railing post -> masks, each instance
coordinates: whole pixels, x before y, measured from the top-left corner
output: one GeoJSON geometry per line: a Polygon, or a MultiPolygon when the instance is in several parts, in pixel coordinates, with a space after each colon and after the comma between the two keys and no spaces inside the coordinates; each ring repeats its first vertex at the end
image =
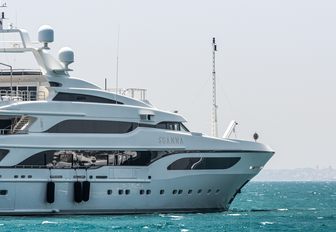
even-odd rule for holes
{"type": "Polygon", "coordinates": [[[0,63],[0,65],[2,65],[10,68],[10,84],[11,94],[12,92],[13,88],[12,90],[13,84],[13,77],[12,72],[13,74],[13,69],[11,65],[3,63],[0,63]]]}

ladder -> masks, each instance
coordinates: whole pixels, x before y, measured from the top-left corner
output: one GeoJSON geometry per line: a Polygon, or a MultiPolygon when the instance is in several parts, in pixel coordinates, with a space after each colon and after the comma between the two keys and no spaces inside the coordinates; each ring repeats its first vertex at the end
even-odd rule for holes
{"type": "Polygon", "coordinates": [[[20,119],[14,126],[11,133],[14,134],[20,133],[25,127],[29,124],[30,118],[29,116],[22,116],[20,119]]]}

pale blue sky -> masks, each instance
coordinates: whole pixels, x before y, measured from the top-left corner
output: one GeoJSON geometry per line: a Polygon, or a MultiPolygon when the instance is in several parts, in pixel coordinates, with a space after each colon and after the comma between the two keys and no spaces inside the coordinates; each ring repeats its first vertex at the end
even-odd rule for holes
{"type": "Polygon", "coordinates": [[[55,43],[51,45],[55,53],[64,45],[74,48],[76,61],[72,66],[75,70],[72,74],[103,86],[104,78],[109,78],[109,87],[114,87],[115,80],[117,31],[120,24],[120,59],[119,70],[121,87],[139,87],[148,89],[149,99],[156,107],[172,111],[177,110],[189,120],[188,126],[193,130],[210,134],[211,96],[211,38],[215,36],[218,44],[217,63],[219,116],[220,135],[232,118],[239,122],[237,137],[250,140],[256,130],[260,135],[260,141],[269,145],[277,152],[266,168],[327,167],[331,165],[336,168],[336,155],[334,150],[336,125],[336,108],[334,102],[336,98],[336,34],[335,30],[336,14],[336,1],[289,0],[273,1],[268,0],[202,1],[183,1],[179,0],[159,1],[123,1],[99,0],[93,1],[73,0],[69,1],[61,0],[54,1],[36,0],[27,1],[9,0],[9,18],[20,27],[28,29],[33,39],[37,40],[36,32],[40,25],[49,23],[55,30],[55,43]]]}

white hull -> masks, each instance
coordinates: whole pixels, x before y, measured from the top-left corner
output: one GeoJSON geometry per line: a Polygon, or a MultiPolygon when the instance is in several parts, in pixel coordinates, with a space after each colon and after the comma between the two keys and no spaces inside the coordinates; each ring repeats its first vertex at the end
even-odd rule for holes
{"type": "Polygon", "coordinates": [[[273,153],[243,153],[211,154],[211,157],[222,156],[243,157],[235,166],[228,170],[192,170],[184,171],[162,169],[162,166],[167,166],[173,159],[190,156],[190,154],[180,154],[169,157],[163,158],[146,167],[103,167],[96,169],[67,169],[26,169],[22,168],[12,169],[1,169],[0,189],[8,189],[8,196],[0,196],[0,215],[62,214],[111,214],[165,212],[203,212],[227,210],[234,197],[243,185],[257,174],[258,170],[250,169],[252,159],[256,167],[266,163],[273,153]],[[83,181],[87,179],[91,183],[90,197],[87,202],[75,203],[74,198],[74,181],[83,181]],[[46,203],[47,181],[53,181],[55,185],[55,203],[46,203]],[[112,194],[108,194],[108,190],[112,190],[112,194]],[[97,176],[105,179],[96,179],[97,176]],[[141,189],[145,192],[140,194],[141,189]],[[164,193],[160,194],[163,189],[164,193]]]}

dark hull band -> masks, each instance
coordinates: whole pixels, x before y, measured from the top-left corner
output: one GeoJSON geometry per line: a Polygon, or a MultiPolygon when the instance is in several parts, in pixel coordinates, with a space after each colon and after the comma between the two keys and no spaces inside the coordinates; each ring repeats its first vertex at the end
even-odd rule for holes
{"type": "Polygon", "coordinates": [[[0,216],[29,216],[52,215],[56,216],[59,215],[123,215],[136,214],[171,213],[210,213],[227,211],[229,208],[188,208],[182,209],[144,209],[140,210],[136,209],[128,210],[85,210],[81,211],[75,210],[63,210],[61,211],[56,209],[52,210],[44,211],[23,211],[25,210],[20,211],[16,211],[0,212],[0,216]]]}

